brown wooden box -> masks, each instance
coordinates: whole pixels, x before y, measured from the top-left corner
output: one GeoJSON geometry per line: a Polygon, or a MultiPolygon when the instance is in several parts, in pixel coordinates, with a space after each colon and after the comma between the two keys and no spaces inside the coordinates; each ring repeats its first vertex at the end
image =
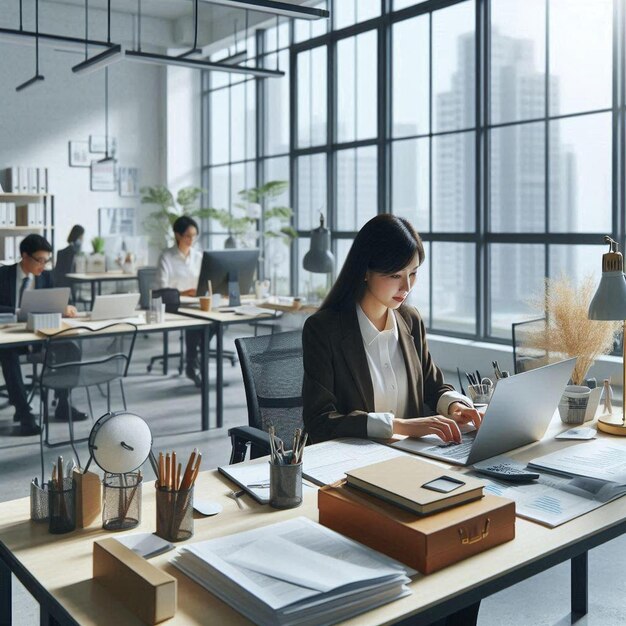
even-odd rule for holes
{"type": "Polygon", "coordinates": [[[96,474],[92,472],[83,473],[80,469],[74,469],[73,476],[76,486],[76,524],[78,528],[86,528],[96,523],[101,524],[102,494],[102,489],[100,477],[96,474]]]}
{"type": "Polygon", "coordinates": [[[93,578],[105,588],[146,624],[154,625],[175,616],[177,602],[177,580],[173,577],[150,563],[113,538],[94,541],[93,556],[93,578]]]}
{"type": "Polygon", "coordinates": [[[478,500],[425,517],[421,517],[377,498],[354,490],[342,483],[321,488],[318,493],[319,522],[332,529],[410,566],[424,574],[429,574],[492,547],[513,539],[515,535],[515,503],[509,499],[488,495],[478,500]]]}

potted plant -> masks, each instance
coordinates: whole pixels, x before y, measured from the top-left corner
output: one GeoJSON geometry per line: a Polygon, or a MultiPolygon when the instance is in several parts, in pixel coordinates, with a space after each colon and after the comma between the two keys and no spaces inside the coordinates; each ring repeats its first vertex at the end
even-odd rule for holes
{"type": "Polygon", "coordinates": [[[209,209],[198,207],[198,201],[204,190],[197,187],[184,187],[179,190],[175,200],[173,195],[167,187],[160,185],[159,186],[145,187],[141,188],[141,203],[156,205],[159,209],[151,214],[144,220],[144,225],[150,236],[153,244],[160,249],[173,245],[174,238],[171,227],[176,219],[182,215],[200,219],[210,217],[209,209]]]}
{"type": "Polygon", "coordinates": [[[90,273],[102,273],[106,271],[105,242],[104,238],[100,237],[94,237],[91,241],[93,251],[92,254],[87,257],[86,266],[86,271],[90,273]]]}
{"type": "MultiPolygon", "coordinates": [[[[591,390],[584,385],[589,370],[598,356],[610,353],[613,349],[615,338],[621,326],[620,322],[589,320],[588,309],[595,292],[595,282],[592,276],[587,277],[576,287],[566,276],[553,279],[546,279],[545,292],[542,296],[531,301],[533,308],[545,314],[545,324],[536,325],[523,336],[522,348],[545,354],[545,361],[550,362],[573,357],[577,359],[571,378],[571,384],[567,387],[559,406],[559,411],[564,422],[569,423],[583,423],[587,414],[587,404],[591,390]]],[[[597,393],[596,404],[600,401],[597,393]]]]}

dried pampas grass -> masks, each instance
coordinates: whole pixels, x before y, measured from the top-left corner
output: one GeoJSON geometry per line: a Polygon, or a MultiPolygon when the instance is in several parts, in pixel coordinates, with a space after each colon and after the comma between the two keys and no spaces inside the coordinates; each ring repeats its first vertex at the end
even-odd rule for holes
{"type": "Polygon", "coordinates": [[[578,357],[572,376],[572,382],[576,385],[583,384],[588,371],[597,357],[612,351],[615,337],[621,328],[622,322],[588,320],[588,308],[597,288],[593,276],[587,276],[577,288],[565,275],[555,279],[545,279],[545,296],[531,300],[531,306],[546,317],[547,323],[528,330],[522,340],[522,346],[527,349],[545,352],[550,362],[564,358],[578,357]]]}

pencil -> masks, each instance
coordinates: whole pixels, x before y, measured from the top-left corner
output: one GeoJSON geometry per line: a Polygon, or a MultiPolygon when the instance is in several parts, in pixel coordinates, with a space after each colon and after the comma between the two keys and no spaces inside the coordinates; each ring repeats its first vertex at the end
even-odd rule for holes
{"type": "Polygon", "coordinates": [[[158,487],[161,487],[160,488],[164,487],[164,481],[165,469],[163,452],[159,452],[159,466],[158,487]]]}
{"type": "Polygon", "coordinates": [[[192,474],[194,467],[195,460],[198,453],[197,447],[195,448],[191,454],[184,473],[181,485],[181,489],[187,488],[185,487],[191,479],[192,474]]]}

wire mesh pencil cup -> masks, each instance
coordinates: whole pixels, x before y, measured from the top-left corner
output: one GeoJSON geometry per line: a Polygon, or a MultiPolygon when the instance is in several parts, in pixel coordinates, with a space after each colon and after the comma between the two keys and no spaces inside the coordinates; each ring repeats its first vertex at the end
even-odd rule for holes
{"type": "Polygon", "coordinates": [[[102,516],[104,529],[113,531],[130,529],[139,525],[141,517],[142,476],[138,473],[112,474],[106,473],[103,482],[103,499],[102,516]]]}
{"type": "Polygon", "coordinates": [[[182,490],[170,490],[156,486],[159,483],[155,483],[156,489],[156,534],[167,541],[176,542],[187,540],[193,536],[194,529],[193,518],[193,488],[182,490]]]}
{"type": "Polygon", "coordinates": [[[49,515],[48,520],[50,534],[61,534],[73,531],[76,527],[76,502],[75,483],[73,478],[64,478],[61,482],[55,481],[54,487],[51,480],[48,486],[49,515]]]}
{"type": "Polygon", "coordinates": [[[30,488],[30,519],[37,522],[47,521],[49,516],[49,500],[48,485],[44,483],[43,485],[36,484],[34,481],[31,481],[30,488]]]}

